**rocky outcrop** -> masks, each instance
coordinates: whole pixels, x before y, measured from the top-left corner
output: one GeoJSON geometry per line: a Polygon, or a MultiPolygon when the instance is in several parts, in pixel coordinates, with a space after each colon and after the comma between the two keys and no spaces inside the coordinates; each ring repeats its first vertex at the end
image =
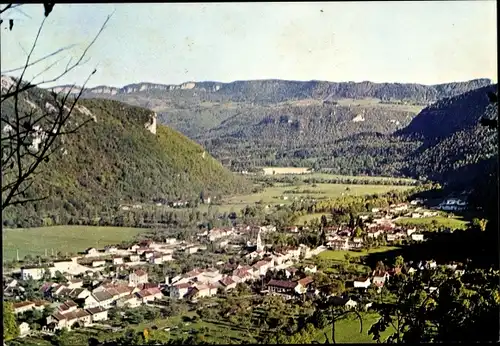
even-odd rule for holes
{"type": "Polygon", "coordinates": [[[145,128],[150,132],[153,134],[156,134],[157,122],[157,113],[153,112],[150,116],[150,117],[149,121],[145,123],[145,128]]]}

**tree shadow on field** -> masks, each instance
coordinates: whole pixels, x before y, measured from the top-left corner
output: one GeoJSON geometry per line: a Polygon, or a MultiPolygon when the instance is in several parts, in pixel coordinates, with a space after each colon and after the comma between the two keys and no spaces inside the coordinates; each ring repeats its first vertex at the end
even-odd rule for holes
{"type": "Polygon", "coordinates": [[[372,268],[375,268],[377,262],[382,261],[386,264],[392,265],[396,257],[399,255],[403,256],[405,262],[411,261],[415,262],[429,260],[434,260],[439,264],[444,264],[453,261],[460,262],[465,264],[469,261],[473,262],[475,267],[484,268],[491,268],[498,269],[499,266],[498,233],[491,230],[487,231],[471,230],[462,231],[458,230],[453,233],[432,233],[428,235],[428,239],[422,243],[408,245],[396,250],[392,250],[385,252],[368,254],[365,258],[366,263],[372,268]]]}

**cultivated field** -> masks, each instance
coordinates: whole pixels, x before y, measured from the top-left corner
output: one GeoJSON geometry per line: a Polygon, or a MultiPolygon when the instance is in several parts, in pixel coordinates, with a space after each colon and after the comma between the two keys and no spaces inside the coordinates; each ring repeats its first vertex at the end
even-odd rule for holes
{"type": "Polygon", "coordinates": [[[33,256],[45,254],[45,248],[50,255],[52,248],[55,254],[57,251],[72,253],[76,253],[84,250],[90,247],[102,248],[106,245],[121,243],[123,241],[133,239],[137,234],[148,231],[145,229],[118,227],[71,226],[56,226],[52,227],[47,227],[23,229],[3,229],[3,260],[13,260],[16,256],[16,249],[18,250],[20,259],[29,254],[33,256]]]}
{"type": "Polygon", "coordinates": [[[410,186],[376,185],[372,185],[320,184],[288,185],[279,184],[275,186],[266,188],[263,192],[245,195],[234,196],[224,200],[224,205],[230,205],[240,209],[247,205],[256,203],[260,201],[264,204],[289,204],[296,200],[307,198],[318,199],[323,199],[339,197],[343,195],[360,195],[384,193],[393,190],[405,190],[411,188],[410,186]]]}
{"type": "Polygon", "coordinates": [[[319,258],[327,260],[341,261],[345,260],[344,256],[348,253],[352,257],[358,257],[365,256],[370,254],[395,250],[399,249],[399,247],[387,246],[382,247],[374,248],[367,251],[363,250],[364,251],[344,251],[328,250],[321,252],[318,256],[319,258]]]}
{"type": "Polygon", "coordinates": [[[437,217],[419,218],[400,218],[395,221],[396,224],[403,225],[427,226],[431,226],[433,223],[438,227],[443,227],[453,229],[466,229],[469,222],[459,217],[450,217],[450,218],[442,216],[435,216],[437,217]]]}
{"type": "MultiPolygon", "coordinates": [[[[392,190],[402,190],[411,189],[413,186],[381,185],[367,185],[361,184],[357,185],[347,184],[309,184],[301,183],[297,185],[283,184],[276,183],[274,187],[266,187],[263,192],[254,193],[243,195],[236,195],[223,199],[221,204],[215,205],[201,205],[197,208],[202,212],[207,212],[209,208],[216,210],[220,213],[238,212],[242,209],[249,205],[253,205],[260,202],[264,205],[272,205],[289,204],[302,199],[314,199],[316,200],[340,197],[344,195],[357,195],[378,194],[385,193],[392,190]]],[[[167,210],[171,211],[178,210],[183,210],[166,207],[161,207],[167,210]]]]}
{"type": "Polygon", "coordinates": [[[283,175],[297,175],[310,174],[309,168],[305,167],[264,167],[263,169],[264,175],[278,175],[282,176],[283,175]]]}
{"type": "Polygon", "coordinates": [[[355,176],[339,175],[321,172],[314,172],[307,174],[290,174],[268,175],[264,177],[269,178],[276,177],[277,179],[287,177],[294,178],[299,180],[316,179],[322,179],[326,180],[333,179],[345,179],[343,180],[350,179],[366,180],[379,181],[403,181],[411,183],[417,182],[415,179],[405,178],[384,177],[376,176],[355,176]]]}

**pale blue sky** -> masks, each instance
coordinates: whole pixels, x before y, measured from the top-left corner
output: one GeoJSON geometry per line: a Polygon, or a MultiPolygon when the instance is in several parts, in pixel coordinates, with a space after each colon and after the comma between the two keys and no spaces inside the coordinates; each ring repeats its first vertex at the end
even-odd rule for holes
{"type": "MultiPolygon", "coordinates": [[[[58,57],[66,57],[47,78],[62,70],[71,55],[76,56],[96,33],[108,14],[115,12],[106,29],[88,53],[91,61],[55,84],[81,83],[98,63],[98,69],[88,86],[102,85],[119,86],[142,81],[167,84],[209,80],[225,82],[249,79],[268,79],[397,82],[410,82],[430,84],[479,78],[490,78],[497,81],[496,1],[437,1],[428,2],[236,3],[132,4],[57,4],[48,19],[38,46],[34,53],[35,60],[61,47],[76,43],[77,47],[58,57]]],[[[38,4],[19,7],[24,13],[14,10],[3,17],[17,17],[13,32],[1,29],[1,70],[5,71],[22,64],[26,56],[21,46],[28,51],[43,17],[43,6],[38,4]]],[[[47,64],[31,68],[29,76],[42,70],[47,64]]]]}

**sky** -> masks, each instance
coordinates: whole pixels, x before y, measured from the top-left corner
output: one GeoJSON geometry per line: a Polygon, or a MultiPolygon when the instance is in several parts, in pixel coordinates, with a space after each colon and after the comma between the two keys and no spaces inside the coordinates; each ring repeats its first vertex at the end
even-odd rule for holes
{"type": "MultiPolygon", "coordinates": [[[[497,79],[496,0],[470,1],[277,3],[251,3],[57,4],[45,22],[30,61],[35,61],[63,47],[71,47],[28,68],[27,79],[39,74],[34,83],[52,79],[64,70],[70,58],[75,62],[109,15],[113,14],[105,29],[87,53],[85,63],[48,86],[67,84],[82,85],[92,71],[98,69],[86,86],[105,85],[119,87],[132,83],[147,82],[166,84],[178,84],[189,81],[210,81],[229,82],[237,80],[266,79],[391,82],[433,84],[481,78],[497,79]]],[[[31,4],[6,11],[1,18],[15,20],[13,31],[8,31],[5,19],[0,31],[1,73],[23,66],[44,16],[42,4],[31,4]]]]}

